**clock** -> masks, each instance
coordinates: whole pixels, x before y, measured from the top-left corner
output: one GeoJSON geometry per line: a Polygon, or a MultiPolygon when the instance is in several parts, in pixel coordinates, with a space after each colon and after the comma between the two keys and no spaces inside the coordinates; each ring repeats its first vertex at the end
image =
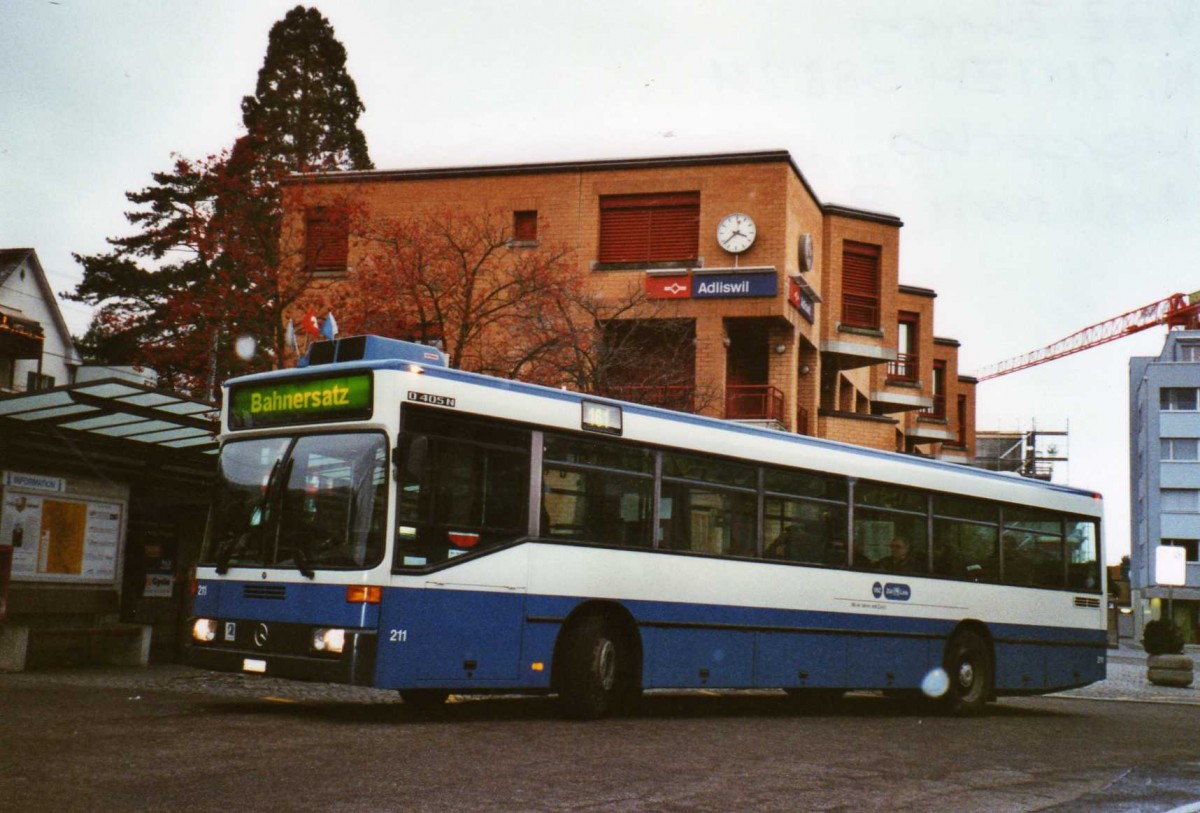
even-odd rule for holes
{"type": "Polygon", "coordinates": [[[799,262],[801,271],[808,272],[812,270],[813,262],[813,241],[810,233],[805,233],[800,236],[798,248],[799,262]]]}
{"type": "Polygon", "coordinates": [[[718,225],[716,234],[718,242],[722,248],[733,254],[738,254],[747,250],[753,243],[756,236],[756,226],[754,222],[748,215],[741,213],[734,213],[723,218],[718,225]]]}

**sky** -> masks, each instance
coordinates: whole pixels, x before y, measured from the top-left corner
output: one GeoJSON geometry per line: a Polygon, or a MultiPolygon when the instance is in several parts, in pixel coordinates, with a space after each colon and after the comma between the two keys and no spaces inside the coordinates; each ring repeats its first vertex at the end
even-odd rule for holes
{"type": "MultiPolygon", "coordinates": [[[[348,51],[348,67],[367,110],[359,121],[378,169],[787,149],[822,201],[895,214],[901,218],[900,282],[937,290],[935,334],[960,340],[963,373],[1038,348],[1074,331],[1200,285],[1193,263],[1200,246],[1200,5],[1190,2],[890,2],[606,0],[594,3],[328,0],[318,5],[348,51]]],[[[125,192],[141,188],[178,153],[195,159],[226,149],[241,132],[240,99],[253,91],[271,25],[294,4],[272,0],[0,0],[0,247],[34,247],[56,291],[71,291],[82,277],[72,255],[105,251],[105,238],[128,234],[125,192]]],[[[979,384],[977,395],[979,429],[1068,428],[1070,463],[1060,465],[1055,479],[1105,494],[1110,562],[1128,551],[1128,358],[1160,351],[1165,330],[1157,328],[1071,357],[979,384]]],[[[90,313],[79,303],[63,302],[64,315],[75,333],[85,330],[90,313]]]]}

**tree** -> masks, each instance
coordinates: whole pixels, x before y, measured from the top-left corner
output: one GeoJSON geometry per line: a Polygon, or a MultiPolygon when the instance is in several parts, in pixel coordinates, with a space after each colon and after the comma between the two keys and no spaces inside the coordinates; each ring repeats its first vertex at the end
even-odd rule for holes
{"type": "Polygon", "coordinates": [[[318,11],[297,6],[273,27],[255,95],[243,99],[243,121],[247,130],[228,151],[197,161],[176,155],[170,171],[152,173],[153,184],[126,196],[136,208],[125,215],[138,233],[110,240],[112,252],[75,258],[84,268],[84,279],[72,297],[97,307],[95,318],[80,343],[88,360],[103,363],[139,363],[158,370],[168,384],[198,394],[216,395],[216,383],[231,374],[276,366],[284,355],[283,314],[306,284],[303,275],[280,276],[281,181],[291,171],[371,168],[364,137],[356,123],[364,108],[345,69],[345,49],[334,37],[332,27],[318,11]],[[260,351],[250,360],[238,359],[233,347],[240,336],[253,337],[260,351]]]}
{"type": "Polygon", "coordinates": [[[373,168],[368,153],[365,137],[357,126],[358,117],[365,109],[359,98],[356,86],[346,69],[346,49],[336,38],[329,22],[317,9],[296,6],[271,28],[266,56],[258,75],[255,95],[243,97],[243,122],[249,134],[261,140],[260,154],[266,163],[299,172],[373,168]]]}
{"type": "Polygon", "coordinates": [[[354,271],[341,285],[311,290],[301,306],[314,312],[336,311],[342,332],[374,333],[439,345],[447,354],[450,366],[506,377],[528,377],[538,361],[562,342],[564,303],[579,288],[568,249],[547,246],[535,250],[511,246],[510,213],[459,214],[440,212],[399,220],[358,218],[354,230],[361,252],[354,271]]]}
{"type": "Polygon", "coordinates": [[[317,313],[336,311],[342,332],[378,334],[440,346],[452,367],[691,411],[710,405],[713,393],[697,392],[694,383],[694,325],[688,320],[664,318],[663,305],[648,301],[639,283],[611,297],[598,296],[584,285],[571,250],[553,244],[530,247],[513,244],[511,212],[459,213],[445,211],[402,219],[356,217],[353,229],[360,250],[354,271],[340,284],[313,288],[298,301],[298,308],[317,313]]]}

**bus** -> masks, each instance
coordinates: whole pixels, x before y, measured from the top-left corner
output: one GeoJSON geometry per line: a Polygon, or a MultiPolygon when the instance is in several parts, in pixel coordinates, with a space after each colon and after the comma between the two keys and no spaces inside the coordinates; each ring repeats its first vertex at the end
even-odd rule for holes
{"type": "Polygon", "coordinates": [[[826,702],[852,690],[932,696],[946,711],[971,714],[999,696],[1048,693],[1104,679],[1107,641],[1100,496],[1089,491],[905,455],[450,369],[437,349],[371,335],[315,343],[296,368],[240,377],[225,384],[217,485],[192,589],[189,661],[202,668],[399,690],[403,702],[429,712],[453,694],[554,693],[575,719],[623,712],[650,689],[777,689],[805,702],[826,702]]]}

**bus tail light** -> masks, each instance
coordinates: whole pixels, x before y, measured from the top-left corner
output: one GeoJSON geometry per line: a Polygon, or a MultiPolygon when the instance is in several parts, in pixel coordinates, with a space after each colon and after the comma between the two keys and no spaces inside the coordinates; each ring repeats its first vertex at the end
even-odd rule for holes
{"type": "Polygon", "coordinates": [[[346,588],[346,602],[351,603],[380,604],[381,600],[381,587],[377,586],[371,586],[351,585],[346,588]]]}

